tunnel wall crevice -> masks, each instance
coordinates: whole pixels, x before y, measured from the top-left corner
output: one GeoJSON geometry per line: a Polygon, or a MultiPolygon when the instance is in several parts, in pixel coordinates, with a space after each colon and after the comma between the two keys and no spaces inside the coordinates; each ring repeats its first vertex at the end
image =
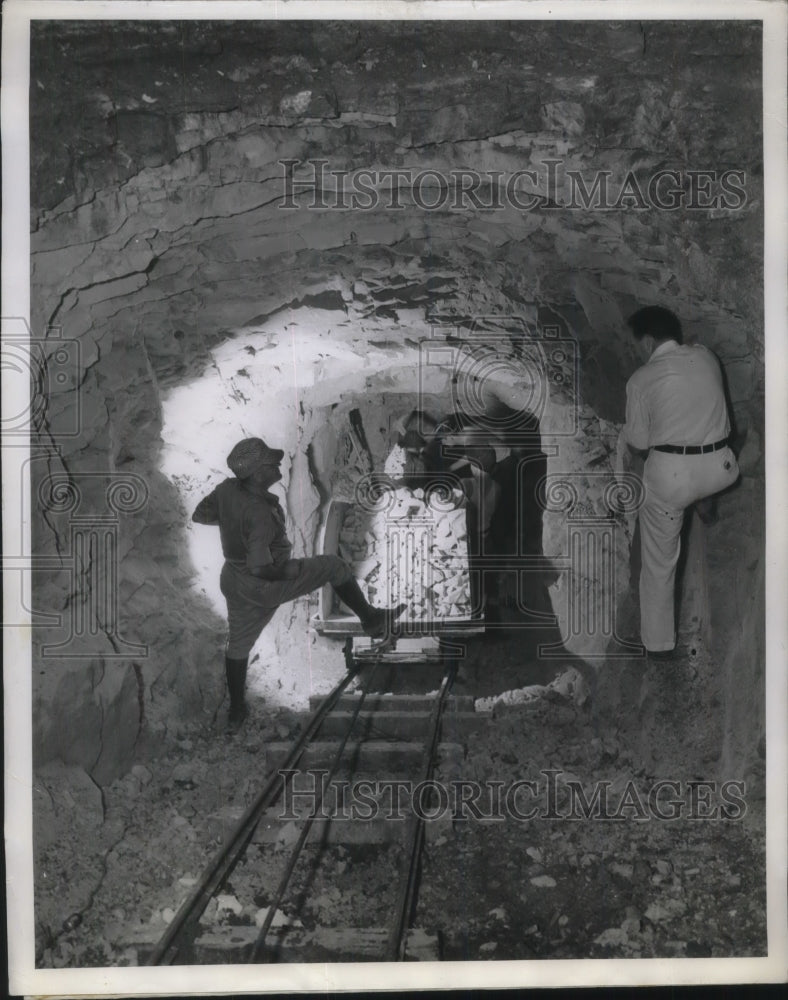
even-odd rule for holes
{"type": "MultiPolygon", "coordinates": [[[[222,618],[206,595],[195,591],[183,490],[161,466],[168,447],[162,410],[182,387],[209,376],[239,348],[271,357],[300,338],[323,351],[326,373],[342,351],[355,352],[359,364],[398,363],[436,327],[472,324],[475,317],[518,317],[538,329],[556,324],[579,346],[582,378],[557,404],[580,406],[581,428],[573,443],[561,442],[556,473],[602,463],[623,417],[623,384],[637,363],[622,320],[639,304],[665,304],[681,317],[687,337],[711,346],[724,363],[746,488],[721,502],[738,530],[746,498],[757,519],[743,537],[744,588],[757,594],[758,492],[763,490],[763,224],[760,27],[756,21],[684,23],[490,23],[432,31],[394,23],[249,23],[242,39],[234,26],[202,23],[97,27],[86,22],[35,22],[31,42],[32,327],[55,371],[60,342],[78,345],[34,435],[32,497],[50,473],[138,476],[148,487],[144,509],[118,515],[120,636],[148,648],[145,658],[112,660],[109,639],[80,659],[57,662],[41,654],[47,628],[34,637],[37,761],[58,757],[84,766],[105,780],[129,767],[139,733],[139,674],[143,679],[146,725],[166,726],[167,717],[214,709],[221,695],[222,618]],[[310,207],[314,184],[288,209],[283,160],[293,160],[307,183],[319,158],[335,170],[475,171],[485,177],[534,171],[533,208],[424,207],[405,189],[402,209],[389,209],[383,196],[368,211],[310,207]],[[663,169],[678,171],[686,207],[670,212],[625,191],[663,169]],[[715,207],[687,209],[692,170],[730,170],[734,193],[715,207]],[[569,170],[591,182],[606,171],[614,194],[612,207],[567,206],[569,170]],[[551,185],[547,160],[560,159],[562,184],[551,185]],[[60,83],[72,66],[80,67],[67,90],[60,83]]],[[[720,753],[742,757],[757,753],[763,701],[732,707],[735,665],[729,656],[718,674],[726,730],[720,753]]],[[[315,484],[294,407],[291,481],[299,550],[312,547],[324,498],[315,484]]],[[[39,606],[68,612],[90,598],[65,571],[33,582],[39,606]]],[[[36,554],[68,554],[70,523],[34,504],[33,543],[36,554]]],[[[227,384],[228,406],[248,400],[246,427],[265,434],[268,399],[251,396],[236,368],[227,384]]],[[[761,676],[758,597],[746,615],[741,655],[754,682],[761,676]]],[[[202,481],[222,473],[224,454],[195,441],[202,481]]],[[[101,517],[107,510],[102,489],[83,486],[83,510],[101,517]]],[[[546,541],[557,551],[564,524],[546,523],[546,541]]],[[[320,377],[299,398],[319,407],[320,377]]],[[[209,422],[244,423],[222,406],[209,422]]],[[[305,627],[305,610],[296,607],[288,621],[305,627]]],[[[719,574],[735,572],[723,556],[719,574]]],[[[627,551],[618,558],[626,580],[627,551]]]]}

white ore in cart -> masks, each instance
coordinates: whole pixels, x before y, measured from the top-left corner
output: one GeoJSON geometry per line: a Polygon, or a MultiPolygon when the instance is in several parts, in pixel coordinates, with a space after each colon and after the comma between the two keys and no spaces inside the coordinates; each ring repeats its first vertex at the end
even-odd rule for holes
{"type": "MultiPolygon", "coordinates": [[[[405,632],[426,635],[476,621],[472,617],[466,512],[459,499],[434,492],[425,497],[423,489],[398,488],[383,491],[375,502],[362,504],[339,500],[330,501],[319,544],[319,552],[340,555],[350,564],[370,603],[381,606],[407,605],[399,623],[405,632]]],[[[342,635],[361,633],[353,614],[339,601],[330,585],[322,588],[320,618],[314,622],[320,633],[342,635]]]]}

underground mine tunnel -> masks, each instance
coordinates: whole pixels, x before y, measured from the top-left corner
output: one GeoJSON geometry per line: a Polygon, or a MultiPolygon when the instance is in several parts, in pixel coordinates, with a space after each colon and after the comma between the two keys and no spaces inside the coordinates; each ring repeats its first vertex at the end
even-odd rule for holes
{"type": "MultiPolygon", "coordinates": [[[[489,700],[576,670],[597,725],[632,731],[632,745],[658,770],[664,706],[645,701],[625,643],[637,628],[636,508],[615,486],[616,447],[624,416],[626,382],[641,362],[625,319],[642,305],[664,305],[680,317],[686,342],[707,345],[722,363],[741,478],[717,500],[716,523],[686,518],[679,597],[679,630],[697,658],[690,695],[683,686],[672,748],[762,791],[764,740],[764,468],[760,24],[748,22],[453,23],[442,28],[402,23],[97,23],[40,21],[31,26],[32,328],[77,346],[37,428],[31,466],[34,552],[62,558],[62,570],[34,573],[34,605],[61,618],[33,632],[35,766],[80,769],[102,787],[129,774],[144,746],[170,747],[183,724],[211,721],[223,701],[226,612],[219,586],[222,553],[215,528],[190,523],[196,503],[229,473],[226,456],[239,439],[256,435],[285,453],[279,495],[296,557],[320,553],[331,511],[351,502],[368,472],[398,474],[407,427],[456,419],[486,439],[497,472],[499,549],[523,557],[523,567],[496,576],[484,628],[468,639],[459,674],[464,693],[489,700]],[[118,585],[90,626],[105,559],[118,585]]],[[[342,642],[316,628],[325,597],[317,594],[282,607],[253,650],[248,684],[253,711],[300,710],[343,675],[342,642]]]]}

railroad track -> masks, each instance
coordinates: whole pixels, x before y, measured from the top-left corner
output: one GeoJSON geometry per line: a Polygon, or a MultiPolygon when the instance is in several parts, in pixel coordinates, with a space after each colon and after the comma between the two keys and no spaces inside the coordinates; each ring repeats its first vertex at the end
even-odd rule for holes
{"type": "Polygon", "coordinates": [[[242,813],[230,810],[211,819],[223,842],[159,940],[151,941],[149,928],[129,929],[120,945],[135,948],[140,962],[148,965],[349,961],[440,960],[440,939],[434,929],[417,927],[420,860],[430,824],[436,768],[458,767],[463,751],[456,737],[482,718],[474,714],[472,698],[452,695],[457,662],[449,657],[422,660],[368,652],[355,660],[350,640],[344,647],[348,673],[325,699],[312,701],[299,737],[290,745],[270,745],[267,749],[268,776],[253,803],[242,813]],[[337,846],[351,853],[352,879],[380,880],[383,868],[394,877],[385,877],[385,921],[371,927],[363,919],[337,926],[335,913],[327,920],[301,919],[318,884],[343,882],[336,869],[321,877],[319,868],[337,846]],[[275,853],[276,875],[254,895],[262,902],[254,923],[206,924],[202,914],[219,900],[237,869],[250,872],[259,864],[270,875],[275,853]],[[413,670],[429,686],[434,678],[436,688],[425,694],[391,694],[394,680],[413,670]],[[410,801],[415,788],[419,802],[410,801]]]}

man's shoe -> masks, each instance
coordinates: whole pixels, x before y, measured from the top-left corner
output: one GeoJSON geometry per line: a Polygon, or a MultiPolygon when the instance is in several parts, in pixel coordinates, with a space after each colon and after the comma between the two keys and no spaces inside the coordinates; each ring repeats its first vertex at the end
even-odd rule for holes
{"type": "Polygon", "coordinates": [[[366,635],[375,639],[384,639],[390,636],[395,622],[407,608],[406,604],[402,603],[391,609],[374,609],[362,619],[362,626],[366,635]]]}
{"type": "Polygon", "coordinates": [[[369,604],[357,581],[353,579],[339,585],[334,585],[334,590],[339,597],[358,617],[367,636],[380,639],[388,637],[392,630],[394,622],[406,610],[407,604],[401,603],[394,608],[386,609],[378,609],[369,604]]]}
{"type": "Polygon", "coordinates": [[[395,622],[402,614],[408,606],[403,602],[392,609],[374,609],[361,620],[365,635],[375,639],[384,639],[390,636],[395,622]]]}

